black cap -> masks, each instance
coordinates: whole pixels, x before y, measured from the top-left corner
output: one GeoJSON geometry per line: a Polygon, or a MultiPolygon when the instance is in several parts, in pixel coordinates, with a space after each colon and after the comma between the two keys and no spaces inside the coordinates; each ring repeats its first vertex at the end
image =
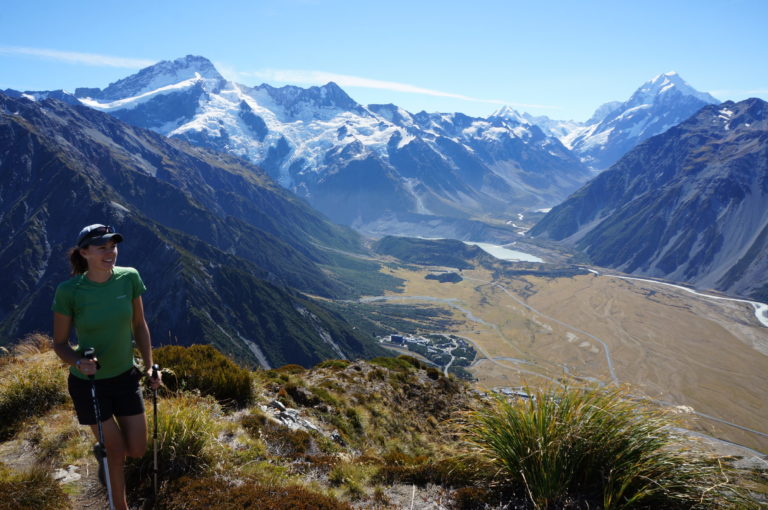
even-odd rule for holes
{"type": "Polygon", "coordinates": [[[90,245],[100,246],[111,240],[117,243],[123,242],[123,236],[120,234],[115,232],[114,227],[100,224],[94,224],[85,227],[79,232],[77,244],[78,248],[85,248],[90,245]]]}

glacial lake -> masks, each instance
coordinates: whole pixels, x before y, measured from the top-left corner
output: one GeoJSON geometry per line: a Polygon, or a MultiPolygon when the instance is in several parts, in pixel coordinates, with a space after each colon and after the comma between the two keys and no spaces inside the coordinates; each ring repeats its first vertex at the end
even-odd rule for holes
{"type": "Polygon", "coordinates": [[[544,262],[543,259],[530,254],[506,248],[505,247],[488,243],[463,241],[467,244],[476,246],[493,256],[501,260],[512,261],[535,262],[544,262]]]}

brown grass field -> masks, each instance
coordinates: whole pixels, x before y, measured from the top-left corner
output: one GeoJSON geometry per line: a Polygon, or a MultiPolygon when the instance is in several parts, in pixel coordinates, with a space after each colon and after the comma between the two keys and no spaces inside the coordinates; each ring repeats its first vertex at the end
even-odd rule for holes
{"type": "Polygon", "coordinates": [[[625,280],[607,276],[588,275],[569,278],[547,278],[529,276],[493,281],[490,271],[479,269],[462,272],[464,280],[458,283],[441,283],[423,278],[430,271],[386,270],[407,281],[405,293],[390,296],[411,296],[407,303],[440,306],[441,302],[430,298],[455,300],[441,305],[451,309],[459,325],[449,332],[470,339],[478,348],[478,360],[470,370],[483,388],[596,381],[628,385],[634,395],[651,398],[671,406],[687,406],[699,414],[681,413],[688,428],[768,453],[768,329],[757,322],[752,305],[711,299],[658,283],[625,280]]]}

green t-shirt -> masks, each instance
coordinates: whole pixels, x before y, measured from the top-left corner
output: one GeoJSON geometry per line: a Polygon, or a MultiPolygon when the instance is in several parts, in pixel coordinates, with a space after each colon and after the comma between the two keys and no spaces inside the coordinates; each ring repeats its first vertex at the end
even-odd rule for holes
{"type": "MultiPolygon", "coordinates": [[[[52,308],[54,312],[72,317],[78,340],[77,351],[81,353],[90,347],[94,348],[101,367],[96,374],[96,380],[117,376],[133,367],[133,337],[132,332],[133,300],[143,294],[146,289],[138,272],[134,268],[124,267],[115,267],[111,278],[103,283],[92,282],[84,275],[78,275],[62,283],[57,287],[52,308]]],[[[87,378],[73,366],[70,373],[80,378],[87,378]]]]}

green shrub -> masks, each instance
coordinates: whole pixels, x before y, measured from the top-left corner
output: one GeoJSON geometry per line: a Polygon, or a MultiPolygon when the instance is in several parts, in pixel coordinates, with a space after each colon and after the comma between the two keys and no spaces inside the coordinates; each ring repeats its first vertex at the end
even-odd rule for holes
{"type": "Polygon", "coordinates": [[[71,508],[70,500],[57,481],[52,478],[47,468],[37,467],[25,472],[12,471],[4,466],[0,465],[0,510],[25,510],[29,509],[42,510],[63,510],[71,508]]]}
{"type": "Polygon", "coordinates": [[[56,406],[65,403],[68,399],[66,378],[68,373],[58,362],[54,361],[52,354],[45,357],[37,356],[29,360],[19,358],[3,367],[2,377],[0,381],[0,440],[5,440],[14,435],[18,426],[29,418],[43,415],[56,406]]]}
{"type": "Polygon", "coordinates": [[[154,350],[154,359],[163,369],[163,380],[166,387],[172,391],[183,390],[198,390],[204,395],[211,395],[224,405],[242,408],[250,404],[253,400],[253,391],[251,381],[251,374],[248,370],[241,368],[210,345],[193,345],[187,348],[182,346],[165,346],[154,350]]]}
{"type": "Polygon", "coordinates": [[[420,361],[410,356],[404,355],[396,357],[377,357],[370,360],[370,364],[380,366],[394,371],[403,372],[408,372],[414,369],[424,368],[426,366],[420,361]]]}
{"type": "Polygon", "coordinates": [[[352,363],[348,360],[336,359],[326,360],[321,362],[314,367],[320,369],[326,369],[324,368],[335,370],[341,370],[348,367],[352,363]]]}
{"type": "Polygon", "coordinates": [[[302,374],[306,372],[306,368],[300,365],[296,364],[288,364],[282,366],[275,369],[274,370],[279,373],[292,375],[295,374],[302,374]]]}
{"type": "Polygon", "coordinates": [[[535,398],[511,401],[498,397],[490,408],[470,414],[469,438],[483,452],[503,468],[510,484],[524,490],[536,507],[544,508],[560,504],[570,499],[579,499],[607,509],[652,508],[725,508],[732,502],[742,500],[735,489],[714,465],[683,451],[678,438],[671,436],[672,423],[666,414],[657,408],[630,400],[620,389],[611,391],[562,389],[553,392],[525,390],[535,398]]]}
{"type": "Polygon", "coordinates": [[[231,510],[254,509],[287,510],[352,510],[351,506],[332,497],[321,494],[300,486],[287,486],[283,487],[267,486],[247,481],[236,486],[224,480],[216,478],[190,479],[185,477],[168,490],[168,495],[163,506],[163,510],[231,510]]]}

